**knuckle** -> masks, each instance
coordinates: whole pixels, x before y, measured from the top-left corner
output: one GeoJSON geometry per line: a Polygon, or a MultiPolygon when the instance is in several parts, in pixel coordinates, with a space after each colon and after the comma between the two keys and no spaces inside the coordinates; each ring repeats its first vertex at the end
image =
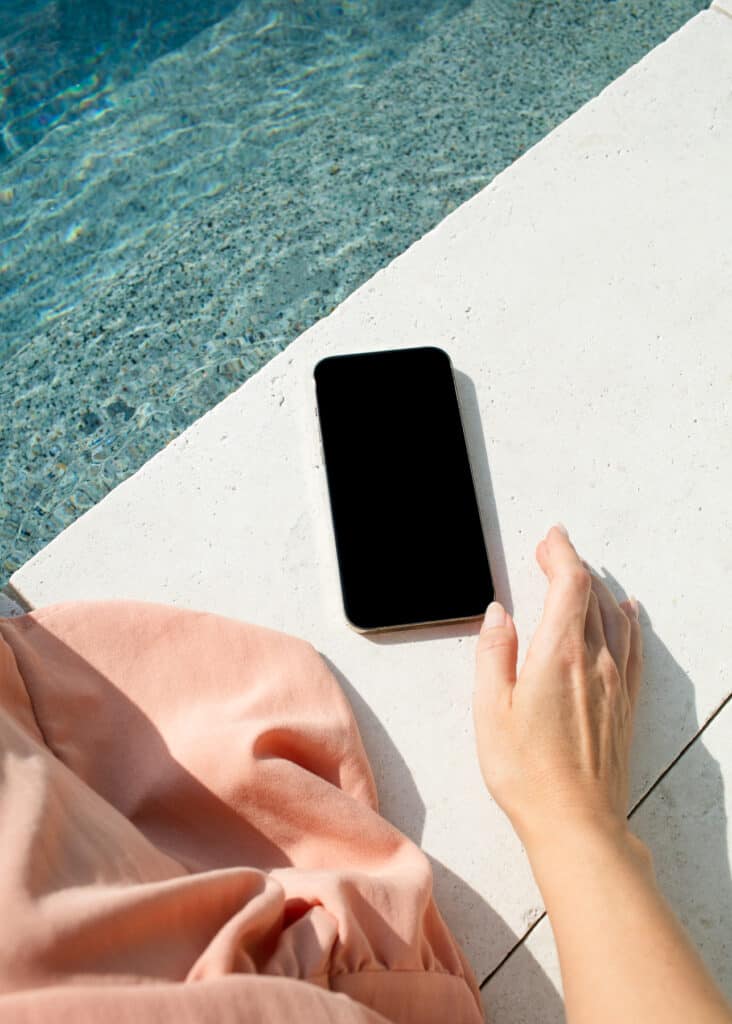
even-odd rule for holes
{"type": "Polygon", "coordinates": [[[582,566],[577,566],[570,569],[567,574],[569,584],[578,592],[586,594],[591,588],[592,581],[590,572],[582,566]]]}
{"type": "Polygon", "coordinates": [[[629,633],[635,640],[639,640],[641,636],[641,632],[640,623],[627,602],[623,602],[621,606],[628,625],[629,633]]]}
{"type": "Polygon", "coordinates": [[[619,631],[624,642],[626,643],[630,640],[632,629],[631,624],[627,616],[621,612],[617,617],[619,631]]]}

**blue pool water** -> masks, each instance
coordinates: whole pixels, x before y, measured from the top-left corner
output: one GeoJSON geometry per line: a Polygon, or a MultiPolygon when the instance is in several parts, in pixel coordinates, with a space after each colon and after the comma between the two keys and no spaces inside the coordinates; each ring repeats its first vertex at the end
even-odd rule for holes
{"type": "Polygon", "coordinates": [[[0,90],[4,95],[0,141],[0,161],[6,161],[40,141],[54,126],[103,111],[112,93],[157,57],[184,44],[196,34],[226,15],[236,6],[236,0],[206,0],[206,4],[186,0],[152,5],[148,0],[103,0],[42,2],[38,0],[3,0],[0,16],[0,90]]]}
{"type": "Polygon", "coordinates": [[[361,0],[255,3],[134,0],[5,0],[0,9],[0,582],[74,519],[376,271],[706,4],[693,0],[361,0]]]}

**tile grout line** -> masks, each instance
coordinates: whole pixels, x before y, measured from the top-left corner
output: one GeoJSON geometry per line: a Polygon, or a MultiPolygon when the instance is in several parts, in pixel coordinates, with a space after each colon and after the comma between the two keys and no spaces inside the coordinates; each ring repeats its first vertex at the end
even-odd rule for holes
{"type": "Polygon", "coordinates": [[[516,943],[511,947],[498,964],[486,977],[479,985],[479,989],[482,990],[492,978],[513,955],[532,933],[535,929],[547,916],[546,911],[543,911],[516,943]]]}
{"type": "Polygon", "coordinates": [[[655,781],[643,796],[639,798],[628,814],[629,819],[642,806],[651,794],[692,746],[703,734],[711,723],[718,717],[721,712],[732,700],[732,692],[730,692],[721,702],[698,729],[697,733],[691,738],[655,781]]]}
{"type": "MultiPolygon", "coordinates": [[[[629,820],[644,803],[657,787],[692,746],[703,734],[711,723],[718,717],[721,712],[732,700],[732,691],[722,701],[706,720],[694,735],[668,765],[647,791],[633,806],[628,814],[629,820]]],[[[547,915],[545,910],[510,949],[479,985],[481,990],[524,943],[536,928],[547,915]]]]}

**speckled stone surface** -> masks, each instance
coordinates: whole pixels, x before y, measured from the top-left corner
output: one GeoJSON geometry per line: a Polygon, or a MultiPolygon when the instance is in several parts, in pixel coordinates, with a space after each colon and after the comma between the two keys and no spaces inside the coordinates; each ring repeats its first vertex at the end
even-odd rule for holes
{"type": "MultiPolygon", "coordinates": [[[[732,878],[730,852],[732,848],[732,818],[729,794],[725,799],[725,787],[732,779],[732,704],[727,704],[651,793],[632,817],[633,829],[652,851],[656,876],[662,890],[683,923],[715,979],[732,1002],[732,878]]],[[[545,918],[483,988],[484,1007],[491,1024],[564,1024],[558,959],[549,921],[545,918]]]]}
{"type": "Polygon", "coordinates": [[[641,600],[648,673],[634,744],[633,800],[643,795],[730,691],[727,612],[732,602],[730,456],[732,210],[731,20],[714,11],[703,12],[376,276],[155,457],[13,576],[13,585],[32,606],[77,598],[133,597],[207,609],[306,636],[333,665],[353,702],[375,769],[385,815],[421,843],[434,860],[436,895],[480,976],[485,978],[542,911],[520,844],[481,786],[474,752],[470,711],[475,631],[455,627],[369,639],[350,632],[342,616],[314,417],[313,366],[324,354],[430,343],[442,345],[453,357],[497,592],[517,617],[522,653],[540,615],[546,585],[533,559],[534,544],[557,518],[567,523],[580,550],[617,592],[635,592],[641,600]]]}
{"type": "Polygon", "coordinates": [[[598,0],[437,0],[411,5],[402,1],[326,5],[309,2],[294,5],[243,4],[227,18],[105,97],[103,108],[72,124],[62,125],[0,174],[0,583],[49,540],[352,291],[702,6],[700,0],[598,0]],[[314,24],[306,17],[316,9],[335,12],[314,24]]]}

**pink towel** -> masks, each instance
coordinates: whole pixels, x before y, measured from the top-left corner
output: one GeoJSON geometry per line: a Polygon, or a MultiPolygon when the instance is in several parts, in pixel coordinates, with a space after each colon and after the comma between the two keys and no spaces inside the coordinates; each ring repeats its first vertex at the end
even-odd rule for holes
{"type": "Polygon", "coordinates": [[[308,642],[275,631],[208,614],[143,603],[115,601],[56,605],[0,622],[0,1022],[114,1022],[312,1022],[458,1024],[482,1021],[475,979],[431,898],[431,871],[424,853],[378,814],[374,782],[350,707],[327,666],[308,642]]]}

